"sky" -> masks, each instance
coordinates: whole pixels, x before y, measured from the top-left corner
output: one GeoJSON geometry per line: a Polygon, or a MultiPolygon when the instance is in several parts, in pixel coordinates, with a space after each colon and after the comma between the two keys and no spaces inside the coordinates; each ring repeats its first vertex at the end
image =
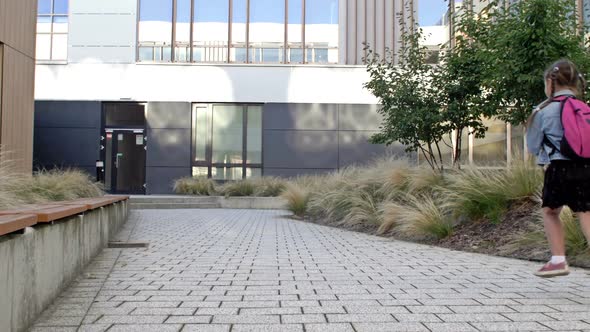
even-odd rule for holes
{"type": "Polygon", "coordinates": [[[422,26],[428,26],[436,24],[444,15],[448,8],[448,0],[418,0],[418,6],[419,24],[422,26]]]}
{"type": "MultiPolygon", "coordinates": [[[[325,23],[338,24],[338,0],[308,0],[306,4],[306,23],[325,23]]],[[[195,21],[200,22],[226,22],[228,15],[228,0],[195,0],[195,21]]],[[[279,1],[280,5],[277,5],[277,0],[251,0],[251,21],[280,23],[284,22],[284,2],[279,1]]],[[[152,21],[170,21],[172,16],[172,0],[141,0],[140,9],[140,16],[141,20],[152,21]]],[[[177,20],[180,22],[188,22],[190,19],[190,0],[177,0],[177,20]]],[[[245,23],[246,0],[233,0],[233,4],[234,22],[245,23]]],[[[301,21],[301,0],[289,0],[290,21],[301,21]]],[[[435,1],[433,0],[420,0],[423,1],[435,1]]]]}

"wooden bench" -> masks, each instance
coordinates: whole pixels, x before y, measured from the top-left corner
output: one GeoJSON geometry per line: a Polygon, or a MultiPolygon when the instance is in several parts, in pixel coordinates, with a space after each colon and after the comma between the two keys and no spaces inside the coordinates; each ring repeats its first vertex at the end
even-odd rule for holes
{"type": "Polygon", "coordinates": [[[24,230],[27,227],[34,226],[37,222],[37,215],[29,214],[24,214],[20,215],[6,215],[0,216],[0,236],[12,233],[20,230],[24,230]]]}
{"type": "Polygon", "coordinates": [[[82,213],[86,211],[95,209],[115,203],[127,200],[130,196],[120,195],[110,195],[106,196],[93,198],[83,198],[70,201],[60,202],[53,202],[37,204],[31,204],[12,209],[0,211],[0,235],[11,233],[39,223],[47,223],[82,213]]]}

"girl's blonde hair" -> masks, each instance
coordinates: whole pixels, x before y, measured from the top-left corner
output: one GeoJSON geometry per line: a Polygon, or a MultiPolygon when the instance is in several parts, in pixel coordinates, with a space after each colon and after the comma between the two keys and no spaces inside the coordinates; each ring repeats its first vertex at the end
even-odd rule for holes
{"type": "Polygon", "coordinates": [[[544,74],[544,79],[552,81],[551,88],[551,92],[549,98],[539,105],[531,115],[527,121],[527,127],[529,126],[537,112],[539,112],[550,104],[554,100],[556,86],[567,88],[575,92],[579,98],[580,96],[583,100],[587,82],[574,63],[567,59],[560,59],[547,68],[544,74]]]}

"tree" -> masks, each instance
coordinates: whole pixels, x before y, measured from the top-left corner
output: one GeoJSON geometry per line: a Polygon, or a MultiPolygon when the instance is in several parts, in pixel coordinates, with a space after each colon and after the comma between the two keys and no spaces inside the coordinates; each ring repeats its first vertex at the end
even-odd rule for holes
{"type": "Polygon", "coordinates": [[[464,9],[459,21],[454,28],[457,33],[453,43],[454,45],[446,51],[441,63],[435,70],[432,82],[438,97],[442,112],[442,119],[446,123],[448,132],[454,134],[453,155],[453,166],[459,168],[461,164],[462,138],[464,132],[468,131],[468,135],[473,135],[477,138],[483,138],[487,129],[483,122],[484,117],[490,117],[492,114],[487,106],[489,102],[489,97],[485,92],[483,85],[484,75],[486,71],[485,63],[477,60],[480,45],[474,42],[466,32],[471,25],[476,23],[474,14],[469,10],[472,6],[471,1],[467,0],[464,3],[464,9]]]}
{"type": "MultiPolygon", "coordinates": [[[[372,136],[370,140],[372,143],[389,145],[396,142],[404,143],[407,152],[420,151],[424,158],[433,169],[444,169],[440,143],[447,129],[444,124],[440,107],[436,99],[437,95],[431,83],[434,72],[434,68],[426,63],[427,48],[420,46],[422,35],[421,29],[403,34],[399,59],[399,63],[395,64],[395,55],[390,49],[382,57],[366,46],[367,54],[366,61],[371,80],[363,85],[379,99],[381,106],[378,112],[383,115],[383,121],[379,133],[372,136]]],[[[406,31],[405,20],[400,20],[402,27],[402,31],[406,31]]]]}
{"type": "Polygon", "coordinates": [[[580,32],[574,0],[527,0],[508,5],[505,0],[487,0],[488,4],[477,20],[464,25],[465,32],[477,46],[478,51],[473,55],[476,60],[485,64],[484,85],[490,96],[487,106],[489,114],[497,113],[499,118],[516,125],[524,123],[529,115],[533,106],[545,99],[543,76],[546,67],[560,58],[568,58],[577,64],[584,73],[590,69],[590,59],[587,52],[585,36],[580,32]]]}

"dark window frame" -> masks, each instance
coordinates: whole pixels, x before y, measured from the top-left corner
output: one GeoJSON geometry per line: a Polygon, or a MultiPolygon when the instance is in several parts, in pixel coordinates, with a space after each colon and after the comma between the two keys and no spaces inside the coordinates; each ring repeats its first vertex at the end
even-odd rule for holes
{"type": "MultiPolygon", "coordinates": [[[[191,169],[196,167],[207,168],[207,177],[212,179],[212,168],[242,168],[242,179],[246,179],[246,169],[260,169],[262,176],[264,175],[263,162],[262,158],[263,154],[263,137],[261,140],[261,158],[260,163],[248,163],[248,111],[249,107],[260,107],[263,113],[263,104],[257,103],[211,103],[209,104],[197,103],[192,105],[191,114],[191,169]],[[242,108],[242,163],[217,163],[212,161],[213,153],[213,123],[214,119],[213,110],[214,106],[236,106],[242,108]],[[197,144],[197,117],[196,115],[197,109],[207,109],[207,129],[205,151],[205,160],[197,160],[196,146],[197,144]]],[[[264,117],[261,118],[261,128],[264,128],[264,117]]]]}

